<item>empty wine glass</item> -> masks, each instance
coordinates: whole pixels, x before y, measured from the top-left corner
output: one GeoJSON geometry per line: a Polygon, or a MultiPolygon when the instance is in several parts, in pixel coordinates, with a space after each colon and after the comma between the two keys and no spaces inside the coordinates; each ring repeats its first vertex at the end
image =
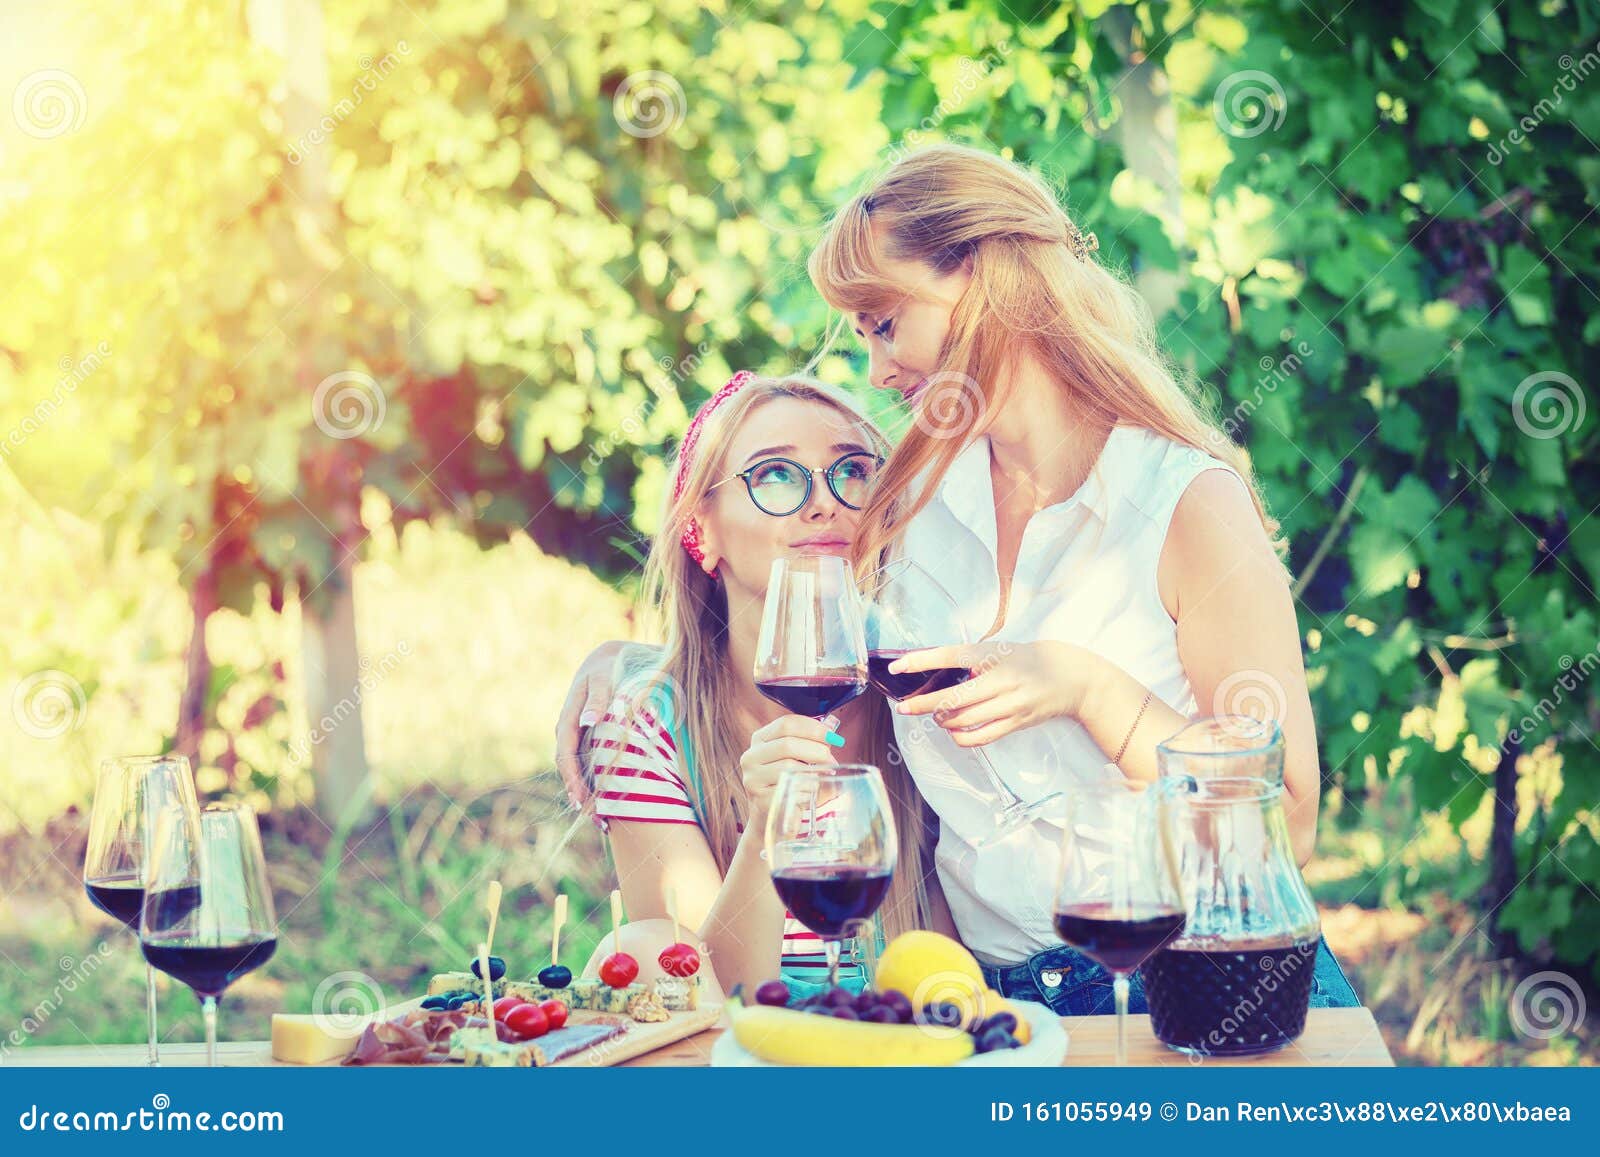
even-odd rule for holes
{"type": "MultiPolygon", "coordinates": [[[[145,854],[151,835],[150,816],[169,810],[192,840],[198,831],[198,808],[190,765],[183,755],[162,756],[113,758],[103,761],[96,783],[83,876],[88,897],[98,908],[120,921],[137,936],[146,888],[145,854]]],[[[146,964],[146,1001],[149,1066],[159,1065],[155,969],[146,964]]]]}
{"type": "Polygon", "coordinates": [[[768,815],[766,849],[775,888],[790,914],[823,939],[828,963],[828,988],[837,986],[841,943],[855,926],[871,917],[885,899],[897,859],[897,839],[887,794],[878,768],[868,765],[837,765],[788,769],[781,774],[768,815]]]}
{"type": "Polygon", "coordinates": [[[197,840],[174,809],[164,808],[155,816],[141,926],[141,944],[148,963],[189,986],[201,1001],[206,1030],[208,1066],[216,1064],[217,1002],[231,982],[266,963],[274,953],[278,934],[255,812],[237,803],[210,804],[200,812],[197,840]]]}
{"type": "Polygon", "coordinates": [[[1075,788],[1068,798],[1054,920],[1055,930],[1062,940],[1097,961],[1112,973],[1117,1019],[1117,1065],[1126,1065],[1126,1023],[1131,974],[1149,957],[1183,931],[1186,915],[1164,789],[1129,782],[1119,775],[1075,788]]]}
{"type": "MultiPolygon", "coordinates": [[[[964,682],[972,673],[963,667],[897,674],[889,672],[890,664],[907,653],[953,643],[966,644],[972,642],[955,599],[923,566],[904,558],[871,573],[861,584],[867,603],[866,624],[870,681],[888,698],[896,700],[942,691],[964,682]],[[945,632],[953,630],[958,637],[952,640],[945,632]]],[[[974,842],[979,848],[999,841],[1057,810],[1064,795],[1056,791],[1031,802],[1023,800],[1000,776],[984,747],[970,748],[999,801],[994,830],[974,842]]]]}

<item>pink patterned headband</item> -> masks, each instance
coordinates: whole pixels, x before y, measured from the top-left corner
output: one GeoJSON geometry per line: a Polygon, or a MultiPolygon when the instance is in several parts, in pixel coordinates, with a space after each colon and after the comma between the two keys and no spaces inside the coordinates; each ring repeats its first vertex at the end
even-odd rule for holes
{"type": "MultiPolygon", "coordinates": [[[[755,379],[755,374],[747,370],[741,370],[732,376],[727,383],[701,406],[690,423],[680,446],[672,496],[675,503],[682,497],[702,429],[709,416],[738,391],[755,379]]],[[[683,547],[697,564],[704,564],[705,556],[700,540],[700,527],[696,520],[691,519],[681,537],[683,547]]]]}

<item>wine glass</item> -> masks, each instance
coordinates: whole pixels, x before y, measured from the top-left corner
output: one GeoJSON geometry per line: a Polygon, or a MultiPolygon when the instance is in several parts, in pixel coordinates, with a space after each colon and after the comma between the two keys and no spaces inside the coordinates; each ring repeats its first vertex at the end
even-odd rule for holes
{"type": "Polygon", "coordinates": [[[1117,1022],[1117,1065],[1126,1065],[1126,1023],[1131,975],[1146,959],[1183,932],[1186,914],[1164,790],[1127,781],[1118,774],[1074,789],[1068,798],[1054,920],[1055,930],[1062,940],[1099,962],[1113,974],[1117,1022]]]}
{"type": "Polygon", "coordinates": [[[793,768],[781,773],[768,816],[765,844],[774,886],[790,914],[823,939],[828,963],[828,987],[837,986],[841,943],[855,926],[873,916],[888,892],[897,856],[897,841],[889,801],[879,770],[871,765],[844,765],[793,768]]]}
{"type": "MultiPolygon", "coordinates": [[[[865,628],[868,642],[869,676],[874,686],[889,699],[897,700],[949,689],[971,677],[971,671],[957,667],[902,674],[890,673],[889,664],[909,652],[952,643],[951,638],[936,636],[934,623],[950,623],[962,645],[972,641],[955,598],[926,569],[909,559],[901,559],[874,572],[862,582],[867,601],[865,628]]],[[[974,842],[978,848],[999,842],[1057,809],[1064,795],[1056,791],[1031,802],[1025,801],[1002,779],[982,746],[970,749],[1000,801],[993,831],[974,842]]]]}
{"type": "Polygon", "coordinates": [[[173,808],[164,809],[155,816],[141,926],[141,945],[148,963],[189,986],[201,1001],[207,1040],[207,1065],[216,1064],[217,1000],[232,982],[269,961],[277,942],[276,921],[255,812],[247,806],[234,803],[210,804],[200,812],[197,840],[173,808]]]}
{"type": "Polygon", "coordinates": [[[792,713],[820,719],[864,692],[868,682],[865,638],[859,599],[844,558],[832,555],[810,554],[775,559],[770,572],[753,674],[760,691],[792,713]]]}
{"type": "MultiPolygon", "coordinates": [[[[137,936],[145,891],[144,856],[150,835],[150,815],[170,809],[191,834],[198,831],[198,808],[190,765],[183,755],[151,757],[126,757],[103,760],[96,783],[83,875],[87,896],[99,909],[118,920],[137,936]]],[[[159,1066],[155,969],[147,964],[146,981],[148,1044],[147,1065],[159,1066]]]]}
{"type": "Polygon", "coordinates": [[[860,601],[845,560],[834,555],[805,554],[775,559],[770,572],[754,666],[754,678],[761,693],[790,712],[821,719],[864,692],[868,686],[866,648],[860,601]]]}

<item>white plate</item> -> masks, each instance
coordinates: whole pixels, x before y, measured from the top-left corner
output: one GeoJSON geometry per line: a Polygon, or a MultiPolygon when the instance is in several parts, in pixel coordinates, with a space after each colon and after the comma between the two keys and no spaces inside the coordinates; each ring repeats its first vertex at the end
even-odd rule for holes
{"type": "MultiPolygon", "coordinates": [[[[1026,1018],[1031,1030],[1031,1037],[1028,1044],[1019,1048],[976,1054],[952,1067],[1058,1067],[1063,1063],[1068,1049],[1068,1038],[1059,1017],[1047,1006],[1033,1002],[1011,999],[1010,1003],[1026,1018]]],[[[711,1047],[710,1064],[714,1067],[782,1067],[751,1054],[741,1046],[730,1029],[722,1033],[711,1047]]]]}

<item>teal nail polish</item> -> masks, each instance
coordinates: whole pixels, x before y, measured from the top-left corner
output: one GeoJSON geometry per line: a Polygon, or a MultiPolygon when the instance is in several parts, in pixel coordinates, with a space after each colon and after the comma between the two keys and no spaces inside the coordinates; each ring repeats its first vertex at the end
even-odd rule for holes
{"type": "Polygon", "coordinates": [[[836,732],[830,730],[825,737],[828,744],[835,747],[841,747],[845,745],[845,740],[843,736],[836,732]]]}

